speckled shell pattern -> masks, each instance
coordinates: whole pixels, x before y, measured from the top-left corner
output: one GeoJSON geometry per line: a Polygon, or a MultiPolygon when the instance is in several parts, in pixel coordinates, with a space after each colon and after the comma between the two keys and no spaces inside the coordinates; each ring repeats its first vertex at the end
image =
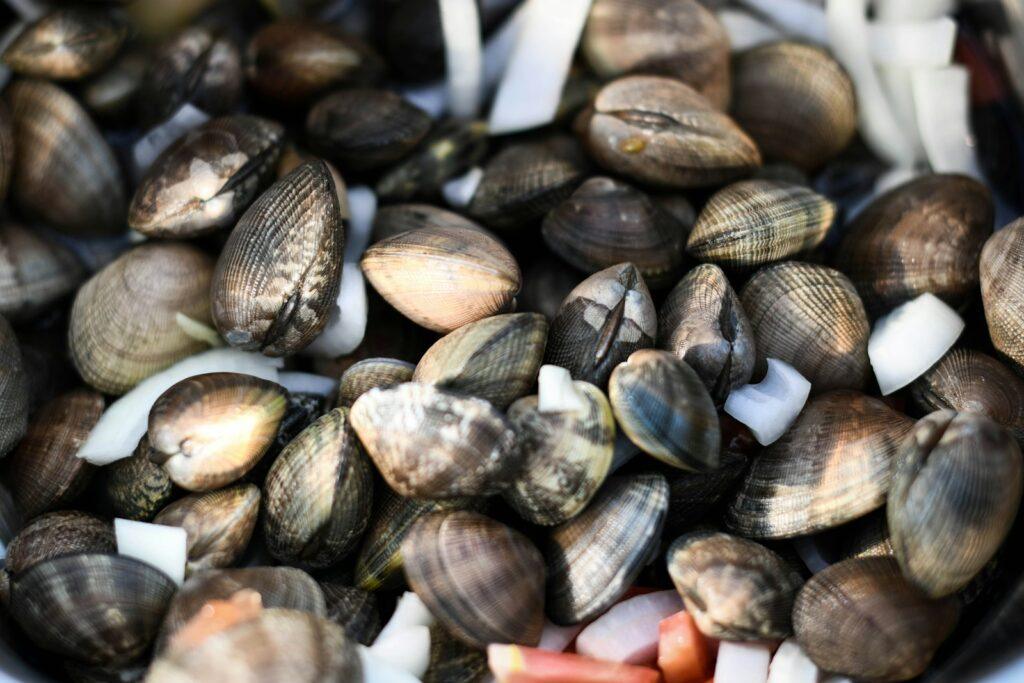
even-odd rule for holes
{"type": "Polygon", "coordinates": [[[27,430],[29,408],[28,401],[28,379],[18,341],[11,326],[4,317],[0,315],[0,457],[6,455],[19,441],[27,430]]]}
{"type": "Polygon", "coordinates": [[[346,370],[340,378],[337,399],[339,407],[350,407],[359,396],[373,388],[386,388],[412,380],[416,366],[410,362],[388,358],[369,358],[355,363],[346,370]]]}
{"type": "Polygon", "coordinates": [[[5,569],[16,576],[38,563],[52,558],[86,552],[97,553],[113,553],[116,549],[114,530],[110,522],[91,514],[70,510],[46,513],[35,518],[19,531],[8,545],[5,560],[5,569]]]}
{"type": "Polygon", "coordinates": [[[723,449],[720,455],[720,463],[717,469],[706,472],[688,472],[683,470],[664,468],[663,472],[667,479],[669,487],[668,513],[666,519],[666,532],[675,534],[690,530],[716,507],[723,498],[734,489],[739,478],[744,474],[748,461],[747,457],[736,452],[723,449]]]}
{"type": "Polygon", "coordinates": [[[980,263],[980,280],[982,297],[988,328],[994,347],[1010,361],[1018,371],[1024,368],[1024,219],[1019,219],[995,233],[984,245],[980,263]]]}
{"type": "Polygon", "coordinates": [[[846,559],[860,557],[886,556],[890,557],[894,555],[886,518],[886,510],[881,509],[853,522],[839,549],[839,558],[846,559]]]}
{"type": "Polygon", "coordinates": [[[46,309],[75,290],[84,277],[84,269],[72,253],[63,246],[15,222],[5,222],[0,225],[0,313],[12,319],[28,318],[46,309]]]}
{"type": "Polygon", "coordinates": [[[44,79],[69,80],[81,79],[98,71],[114,57],[130,34],[129,26],[118,13],[86,7],[71,7],[52,10],[24,28],[3,52],[3,61],[17,74],[44,79]]]}
{"type": "Polygon", "coordinates": [[[163,468],[151,461],[150,456],[152,450],[147,437],[143,436],[138,446],[131,456],[114,462],[104,467],[100,475],[103,479],[103,491],[116,516],[139,521],[150,521],[174,496],[174,485],[163,468]]]}
{"type": "Polygon", "coordinates": [[[334,581],[323,581],[319,583],[324,593],[327,606],[327,618],[341,627],[349,638],[364,645],[370,645],[380,632],[382,626],[380,612],[376,593],[347,585],[334,581]]]}

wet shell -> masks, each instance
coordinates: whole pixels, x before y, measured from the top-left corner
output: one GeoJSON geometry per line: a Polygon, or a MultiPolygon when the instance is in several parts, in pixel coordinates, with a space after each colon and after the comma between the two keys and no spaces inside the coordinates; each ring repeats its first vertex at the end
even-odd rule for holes
{"type": "Polygon", "coordinates": [[[154,523],[185,528],[187,535],[187,551],[186,574],[204,569],[226,567],[235,563],[247,547],[256,524],[260,498],[259,489],[250,483],[207,493],[191,494],[167,506],[153,519],[154,523]]]}
{"type": "Polygon", "coordinates": [[[427,204],[408,203],[380,207],[375,216],[373,228],[373,241],[381,241],[406,231],[426,227],[467,228],[487,232],[476,223],[454,212],[427,204]]]}
{"type": "Polygon", "coordinates": [[[4,317],[0,315],[0,457],[6,455],[19,441],[26,432],[29,407],[29,379],[18,342],[10,325],[4,317]]]}
{"type": "Polygon", "coordinates": [[[453,511],[433,513],[418,520],[402,544],[405,572],[410,585],[435,617],[443,623],[456,637],[473,646],[482,649],[492,642],[515,643],[531,646],[538,644],[543,624],[544,586],[544,561],[540,553],[526,537],[510,528],[475,512],[453,511]]]}
{"type": "Polygon", "coordinates": [[[652,557],[657,552],[668,505],[668,486],[663,476],[654,474],[611,478],[589,506],[579,515],[552,530],[543,547],[548,569],[547,588],[547,614],[557,625],[568,625],[588,621],[599,615],[620,599],[652,557]]]}
{"type": "Polygon", "coordinates": [[[761,165],[761,156],[754,142],[726,115],[717,110],[708,100],[688,86],[673,79],[651,76],[628,76],[609,83],[598,94],[594,102],[594,111],[586,127],[585,136],[589,150],[596,161],[610,170],[653,185],[684,188],[717,185],[748,175],[761,165]]]}
{"type": "Polygon", "coordinates": [[[755,141],[767,159],[787,162],[807,171],[813,171],[842,152],[852,140],[857,128],[857,106],[853,84],[843,68],[825,50],[797,42],[780,42],[757,47],[739,55],[735,62],[732,113],[737,122],[755,141]]]}
{"type": "Polygon", "coordinates": [[[548,321],[554,319],[562,302],[585,275],[547,250],[543,250],[533,258],[526,268],[523,279],[523,288],[517,300],[517,310],[542,313],[548,321]]]}
{"type": "Polygon", "coordinates": [[[442,338],[427,350],[417,365],[412,380],[489,400],[498,410],[503,410],[515,400],[527,394],[534,385],[543,359],[548,329],[547,321],[539,314],[520,313],[494,316],[465,325],[442,338]]]}
{"type": "Polygon", "coordinates": [[[869,372],[867,345],[870,329],[864,307],[850,280],[840,272],[820,265],[792,262],[787,262],[762,269],[750,279],[741,294],[742,305],[753,327],[759,351],[764,357],[776,358],[790,364],[811,382],[814,393],[839,388],[862,388],[867,380],[869,372]]]}
{"type": "Polygon", "coordinates": [[[716,402],[721,404],[732,389],[749,383],[757,361],[757,350],[752,327],[735,292],[721,268],[712,264],[703,264],[691,270],[671,291],[660,308],[658,323],[658,346],[686,362],[700,377],[716,402]]]}
{"type": "Polygon", "coordinates": [[[813,576],[798,594],[793,613],[794,628],[801,647],[821,669],[856,678],[877,681],[901,681],[913,678],[924,671],[937,648],[952,631],[957,621],[958,610],[953,598],[935,602],[903,578],[895,561],[890,558],[857,558],[834,564],[813,576]]]}
{"type": "Polygon", "coordinates": [[[472,647],[452,636],[443,625],[435,624],[430,627],[430,652],[428,669],[422,678],[423,683],[477,683],[482,680],[486,680],[489,670],[485,651],[472,647]]]}
{"type": "Polygon", "coordinates": [[[786,538],[814,533],[848,522],[883,506],[890,486],[892,461],[900,444],[913,427],[913,421],[878,400],[853,391],[837,391],[824,394],[810,401],[784,436],[753,459],[751,467],[726,513],[726,523],[735,533],[754,538],[786,538]]]}
{"type": "Polygon", "coordinates": [[[823,241],[835,218],[836,206],[826,198],[803,186],[772,180],[749,180],[732,184],[713,195],[701,212],[687,240],[687,251],[696,258],[730,268],[748,268],[778,261],[812,250],[823,241]]]}
{"type": "Polygon", "coordinates": [[[8,106],[4,100],[0,100],[0,201],[6,200],[13,170],[15,166],[15,145],[12,116],[8,106]]]}
{"type": "Polygon", "coordinates": [[[30,522],[8,543],[4,567],[15,576],[42,561],[61,556],[85,552],[112,553],[117,549],[112,524],[93,515],[75,511],[60,511],[43,514],[30,522]]]}
{"type": "Polygon", "coordinates": [[[534,396],[525,397],[515,402],[508,411],[523,457],[522,471],[505,493],[505,498],[523,518],[534,524],[557,525],[579,514],[596,494],[610,470],[614,448],[615,424],[610,405],[601,390],[589,383],[577,381],[574,385],[585,406],[582,411],[538,412],[538,398],[534,396]]]}
{"type": "Polygon", "coordinates": [[[896,454],[887,509],[893,549],[905,576],[932,597],[949,595],[964,587],[996,553],[1014,522],[1021,500],[1024,471],[1020,449],[1010,433],[985,416],[944,410],[933,413],[919,421],[896,454]]]}
{"type": "Polygon", "coordinates": [[[434,226],[399,234],[370,246],[361,262],[364,274],[377,291],[393,306],[415,323],[437,332],[448,333],[466,324],[509,309],[521,286],[521,274],[515,259],[497,239],[479,230],[434,226]]]}
{"type": "Polygon", "coordinates": [[[79,7],[57,9],[46,14],[26,27],[3,52],[3,61],[17,74],[44,79],[81,79],[103,68],[117,53],[129,35],[128,24],[115,13],[79,7]]]}
{"type": "Polygon", "coordinates": [[[617,422],[632,442],[645,452],[674,467],[695,471],[708,471],[718,468],[721,442],[718,415],[713,401],[697,373],[684,362],[665,351],[645,349],[637,351],[613,371],[609,381],[609,397],[617,422]]]}
{"type": "Polygon", "coordinates": [[[146,172],[129,206],[128,221],[130,227],[146,235],[157,237],[189,237],[231,226],[257,195],[271,181],[282,146],[284,129],[277,123],[254,116],[239,115],[215,119],[179,138],[158,157],[146,172]]]}
{"type": "Polygon", "coordinates": [[[674,216],[645,194],[629,185],[606,177],[595,177],[586,181],[567,199],[551,211],[543,222],[542,234],[549,247],[566,261],[585,272],[594,272],[628,260],[637,267],[651,287],[658,288],[673,283],[682,271],[686,236],[683,227],[674,216]]]}
{"type": "Polygon", "coordinates": [[[845,532],[839,549],[840,555],[843,559],[877,556],[894,556],[886,518],[886,511],[882,509],[864,517],[850,524],[845,532]]]}
{"type": "Polygon", "coordinates": [[[669,489],[668,513],[666,519],[666,531],[675,534],[691,529],[715,508],[724,497],[735,488],[735,484],[744,472],[749,461],[746,457],[733,451],[723,450],[718,468],[708,472],[688,472],[677,469],[665,467],[663,471],[668,481],[669,489]]]}
{"type": "Polygon", "coordinates": [[[791,611],[796,594],[803,582],[801,578],[782,557],[758,543],[723,533],[696,532],[679,537],[668,550],[668,571],[689,612],[705,636],[725,640],[781,640],[792,634],[791,611]]]}
{"type": "Polygon", "coordinates": [[[462,174],[481,161],[486,153],[488,141],[488,129],[484,122],[475,121],[471,122],[452,122],[438,127],[413,154],[385,174],[376,185],[376,193],[382,202],[407,201],[417,196],[433,197],[439,194],[445,181],[462,174]]]}
{"type": "Polygon", "coordinates": [[[0,314],[16,319],[28,318],[48,309],[63,297],[74,291],[84,277],[83,268],[71,252],[62,245],[27,228],[18,222],[9,222],[0,223],[0,314]]]}
{"type": "Polygon", "coordinates": [[[994,347],[1011,361],[1019,372],[1024,366],[1024,219],[1019,219],[995,233],[985,244],[980,261],[980,277],[982,298],[989,331],[994,347]]]}
{"type": "Polygon", "coordinates": [[[150,243],[138,246],[124,254],[98,272],[79,289],[72,306],[69,328],[69,349],[76,368],[86,382],[104,393],[123,394],[143,380],[182,359],[207,348],[205,343],[190,336],[179,324],[179,314],[208,325],[210,321],[209,287],[213,273],[213,260],[194,246],[178,243],[150,243]]]}
{"type": "Polygon", "coordinates": [[[152,450],[147,436],[143,436],[135,452],[129,457],[114,462],[102,468],[103,491],[113,510],[115,516],[140,521],[149,521],[170,502],[174,494],[174,485],[163,468],[151,461],[152,450]]]}
{"type": "Polygon", "coordinates": [[[373,471],[348,421],[348,409],[333,409],[308,427],[285,448],[272,465],[264,484],[263,531],[268,550],[273,557],[283,562],[319,568],[333,565],[356,548],[368,523],[372,503],[373,471]]]}
{"type": "Polygon", "coordinates": [[[136,96],[141,88],[148,64],[149,56],[143,49],[129,48],[100,73],[83,84],[81,91],[82,102],[100,119],[119,124],[130,121],[135,113],[136,96]]]}
{"type": "Polygon", "coordinates": [[[10,612],[34,642],[45,650],[89,664],[119,665],[128,663],[141,655],[148,649],[176,587],[166,575],[147,564],[126,556],[99,554],[79,554],[53,558],[36,564],[15,578],[12,584],[10,612]]]}
{"type": "Polygon", "coordinates": [[[515,436],[506,418],[488,402],[477,398],[464,396],[419,383],[409,383],[386,389],[374,389],[362,395],[353,405],[350,416],[352,426],[387,483],[400,495],[433,499],[492,495],[504,489],[520,466],[520,454],[515,446],[515,436]]]}
{"type": "Polygon", "coordinates": [[[573,378],[604,387],[613,369],[636,350],[653,346],[657,330],[656,312],[649,292],[639,271],[632,263],[621,263],[594,274],[579,284],[564,301],[550,327],[545,356],[545,363],[558,365],[569,370],[573,378]]]}
{"type": "Polygon", "coordinates": [[[388,358],[368,358],[355,363],[344,372],[340,379],[338,393],[338,407],[350,407],[360,395],[374,388],[388,388],[395,385],[411,381],[416,366],[406,361],[388,358]]]}
{"type": "Polygon", "coordinates": [[[327,618],[341,627],[349,638],[364,645],[370,645],[379,633],[382,625],[376,595],[368,591],[331,581],[320,584],[325,596],[327,607],[327,618]]]}
{"type": "Polygon", "coordinates": [[[302,165],[274,184],[249,207],[232,232],[218,260],[211,292],[214,322],[229,345],[271,356],[289,355],[305,347],[324,329],[330,310],[336,299],[340,281],[346,222],[350,218],[345,184],[331,166],[321,160],[302,165]]]}
{"type": "Polygon", "coordinates": [[[42,81],[20,80],[10,85],[5,94],[13,116],[13,139],[16,146],[13,191],[14,198],[24,211],[65,232],[83,235],[112,235],[123,231],[127,204],[122,173],[111,149],[85,111],[67,92],[56,86],[42,81]]]}
{"type": "Polygon", "coordinates": [[[157,399],[150,410],[148,426],[148,439],[152,448],[151,461],[159,463],[176,484],[191,491],[209,491],[231,483],[246,473],[258,462],[274,439],[286,408],[286,391],[277,384],[248,375],[232,373],[210,373],[187,378],[172,386],[157,399]]]}
{"type": "Polygon", "coordinates": [[[932,293],[957,307],[974,293],[979,279],[979,256],[986,239],[991,235],[994,208],[991,193],[984,185],[969,177],[952,175],[929,175],[911,181],[892,190],[872,202],[849,227],[838,252],[837,267],[849,276],[872,314],[884,312],[925,292],[932,293]]]}
{"type": "Polygon", "coordinates": [[[24,437],[9,457],[4,460],[4,479],[11,487],[18,506],[28,519],[43,512],[65,506],[81,494],[91,479],[95,468],[84,460],[77,457],[77,453],[98,421],[104,409],[104,398],[96,392],[85,389],[79,389],[61,395],[50,401],[34,414],[24,437]]]}

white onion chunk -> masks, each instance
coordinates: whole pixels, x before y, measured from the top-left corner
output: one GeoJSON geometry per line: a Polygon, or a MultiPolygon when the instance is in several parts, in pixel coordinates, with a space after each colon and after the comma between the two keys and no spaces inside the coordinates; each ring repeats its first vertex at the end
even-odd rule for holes
{"type": "Polygon", "coordinates": [[[114,518],[114,527],[118,553],[144,562],[160,570],[172,579],[179,586],[183,583],[187,556],[187,533],[184,527],[161,525],[118,518],[114,518]]]}
{"type": "Polygon", "coordinates": [[[781,360],[769,358],[766,376],[760,384],[749,384],[731,391],[724,405],[724,411],[749,427],[760,445],[768,446],[782,436],[799,414],[806,402],[812,385],[794,368],[781,360]]]}
{"type": "Polygon", "coordinates": [[[538,382],[538,411],[542,413],[563,412],[575,412],[584,410],[586,406],[584,401],[575,387],[569,371],[559,366],[551,365],[543,365],[539,371],[538,382]]]}
{"type": "Polygon", "coordinates": [[[771,651],[769,645],[762,643],[722,641],[719,646],[714,675],[714,683],[767,683],[771,651]]]}

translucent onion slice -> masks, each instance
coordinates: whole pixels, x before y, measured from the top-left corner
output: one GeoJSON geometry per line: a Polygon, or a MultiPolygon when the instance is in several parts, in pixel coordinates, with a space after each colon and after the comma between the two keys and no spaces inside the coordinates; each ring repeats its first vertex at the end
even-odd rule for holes
{"type": "Polygon", "coordinates": [[[438,82],[420,86],[407,86],[400,89],[400,93],[404,99],[423,110],[433,119],[441,118],[449,108],[449,97],[448,86],[446,82],[438,82]]]}
{"type": "Polygon", "coordinates": [[[656,659],[660,635],[658,626],[662,620],[685,609],[677,590],[667,590],[640,595],[618,603],[581,631],[576,640],[576,652],[582,655],[607,661],[634,664],[653,664],[656,659]]]}
{"type": "Polygon", "coordinates": [[[761,13],[787,33],[820,44],[828,44],[828,32],[824,13],[820,7],[802,0],[741,0],[742,4],[761,13]]]}
{"type": "Polygon", "coordinates": [[[897,66],[879,66],[877,72],[881,83],[893,112],[898,122],[914,152],[915,161],[922,162],[926,159],[926,155],[918,128],[916,109],[913,93],[911,76],[913,72],[911,68],[897,66]]]}
{"type": "Polygon", "coordinates": [[[729,9],[725,9],[718,12],[717,17],[729,36],[730,46],[733,52],[744,51],[759,45],[781,40],[785,35],[776,28],[759,20],[747,12],[729,9]]]}
{"type": "Polygon", "coordinates": [[[755,643],[722,641],[719,646],[714,675],[714,683],[767,683],[771,651],[769,645],[761,643],[755,643]]]}
{"type": "Polygon", "coordinates": [[[818,683],[820,673],[817,667],[804,652],[796,640],[791,638],[783,642],[776,652],[771,661],[767,683],[818,683]]]}
{"type": "Polygon", "coordinates": [[[213,347],[219,347],[225,344],[215,329],[208,325],[191,317],[180,311],[175,313],[175,320],[178,327],[190,337],[196,340],[207,344],[213,347]]]}
{"type": "Polygon", "coordinates": [[[875,15],[879,21],[885,22],[906,21],[916,21],[932,19],[954,12],[959,4],[957,0],[874,0],[875,15]]]}
{"type": "Polygon", "coordinates": [[[519,35],[525,22],[526,13],[525,4],[521,4],[513,13],[498,29],[493,32],[484,45],[484,87],[488,93],[496,87],[505,71],[519,35]]]}
{"type": "Polygon", "coordinates": [[[419,678],[396,666],[384,658],[375,654],[371,649],[364,646],[357,645],[362,665],[363,683],[419,683],[419,678]]]}
{"type": "Polygon", "coordinates": [[[564,652],[577,636],[582,631],[586,624],[581,624],[566,626],[559,626],[546,619],[537,649],[546,650],[552,652],[564,652]]]}
{"type": "Polygon", "coordinates": [[[290,392],[297,393],[314,394],[324,396],[329,396],[335,392],[338,386],[338,380],[325,376],[311,373],[286,371],[279,373],[279,383],[290,392]]]}
{"type": "Polygon", "coordinates": [[[133,166],[137,179],[141,177],[160,153],[187,132],[203,124],[210,118],[206,113],[189,103],[185,103],[167,120],[153,128],[140,138],[135,144],[132,151],[133,159],[133,166]]]}
{"type": "Polygon", "coordinates": [[[434,624],[434,617],[416,593],[408,591],[401,596],[391,617],[378,635],[377,640],[379,641],[399,632],[417,626],[424,626],[428,627],[434,624]]]}
{"type": "Polygon", "coordinates": [[[759,444],[767,446],[782,436],[799,414],[806,402],[812,385],[794,368],[781,360],[768,358],[766,377],[758,384],[749,384],[731,391],[725,402],[724,411],[750,428],[759,444]]]}
{"type": "Polygon", "coordinates": [[[551,365],[543,365],[539,371],[538,382],[538,411],[542,413],[578,411],[584,410],[586,406],[584,401],[576,389],[569,371],[559,366],[551,365]]]}
{"type": "Polygon", "coordinates": [[[483,86],[483,58],[480,20],[475,0],[439,0],[442,30],[445,46],[447,79],[451,114],[459,118],[474,118],[480,106],[483,86]]]}
{"type": "Polygon", "coordinates": [[[908,67],[941,67],[949,65],[952,60],[957,30],[957,23],[947,16],[932,20],[920,22],[874,23],[870,29],[871,53],[875,64],[908,67]]]}
{"type": "Polygon", "coordinates": [[[465,174],[447,181],[443,186],[442,193],[447,203],[454,208],[463,208],[469,205],[483,177],[483,169],[479,167],[473,167],[465,174]]]}
{"type": "Polygon", "coordinates": [[[975,153],[975,144],[969,121],[970,111],[969,74],[965,66],[955,65],[940,69],[915,70],[912,75],[913,90],[918,126],[924,148],[933,171],[945,173],[960,173],[980,177],[980,172],[975,153]]]}
{"type": "Polygon", "coordinates": [[[161,525],[118,518],[114,518],[114,527],[118,553],[144,562],[162,571],[180,586],[184,580],[187,552],[187,533],[183,527],[161,525]]]}
{"type": "Polygon", "coordinates": [[[375,656],[389,663],[393,667],[402,670],[420,680],[429,666],[431,641],[429,626],[410,626],[398,631],[391,633],[385,638],[378,637],[370,648],[370,652],[375,656]]]}

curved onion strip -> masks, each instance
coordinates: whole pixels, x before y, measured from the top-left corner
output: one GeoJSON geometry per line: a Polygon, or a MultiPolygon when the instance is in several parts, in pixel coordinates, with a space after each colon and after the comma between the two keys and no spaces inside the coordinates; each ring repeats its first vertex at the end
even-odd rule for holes
{"type": "Polygon", "coordinates": [[[439,0],[442,31],[445,45],[446,65],[451,114],[459,118],[473,118],[479,109],[483,85],[483,62],[480,20],[475,0],[439,0]]]}
{"type": "Polygon", "coordinates": [[[949,17],[942,17],[934,20],[919,22],[879,23],[872,24],[869,32],[872,58],[876,64],[907,67],[940,67],[949,65],[952,60],[957,31],[957,23],[949,17]]]}
{"type": "Polygon", "coordinates": [[[788,33],[819,44],[827,44],[828,38],[825,16],[821,8],[802,0],[741,0],[742,4],[760,13],[788,33]]]}
{"type": "Polygon", "coordinates": [[[526,12],[526,5],[522,4],[513,13],[498,29],[494,31],[485,43],[483,57],[484,79],[484,88],[488,93],[496,87],[505,71],[519,35],[525,22],[526,12]]]}
{"type": "Polygon", "coordinates": [[[935,172],[957,172],[979,177],[980,173],[975,154],[973,135],[970,128],[969,74],[965,66],[955,65],[943,69],[917,70],[912,74],[913,91],[918,124],[922,141],[929,163],[935,172]]]}
{"type": "Polygon", "coordinates": [[[338,386],[338,379],[312,373],[291,371],[284,371],[279,373],[279,383],[291,393],[297,393],[314,394],[327,397],[334,393],[338,386]]]}
{"type": "Polygon", "coordinates": [[[175,321],[179,328],[187,335],[196,340],[207,344],[212,347],[219,347],[224,346],[224,342],[214,328],[179,311],[175,313],[175,321]]]}
{"type": "Polygon", "coordinates": [[[456,208],[463,208],[469,205],[483,177],[483,168],[476,166],[463,175],[448,181],[443,185],[442,194],[449,205],[456,208]]]}
{"type": "Polygon", "coordinates": [[[717,13],[718,19],[728,34],[731,48],[733,52],[740,52],[764,44],[780,40],[784,37],[780,31],[772,26],[759,20],[747,12],[725,9],[717,13]]]}
{"type": "Polygon", "coordinates": [[[400,93],[404,99],[421,109],[434,119],[441,118],[448,109],[449,97],[448,86],[444,81],[420,86],[407,86],[400,89],[400,93]]]}
{"type": "Polygon", "coordinates": [[[916,21],[932,19],[944,15],[952,13],[956,9],[958,4],[957,0],[874,0],[875,16],[882,22],[905,21],[916,21]]]}
{"type": "Polygon", "coordinates": [[[576,650],[578,654],[608,661],[632,664],[653,664],[656,659],[660,636],[659,625],[662,620],[684,609],[684,605],[677,591],[673,589],[640,595],[618,603],[580,632],[576,640],[576,650]]]}

